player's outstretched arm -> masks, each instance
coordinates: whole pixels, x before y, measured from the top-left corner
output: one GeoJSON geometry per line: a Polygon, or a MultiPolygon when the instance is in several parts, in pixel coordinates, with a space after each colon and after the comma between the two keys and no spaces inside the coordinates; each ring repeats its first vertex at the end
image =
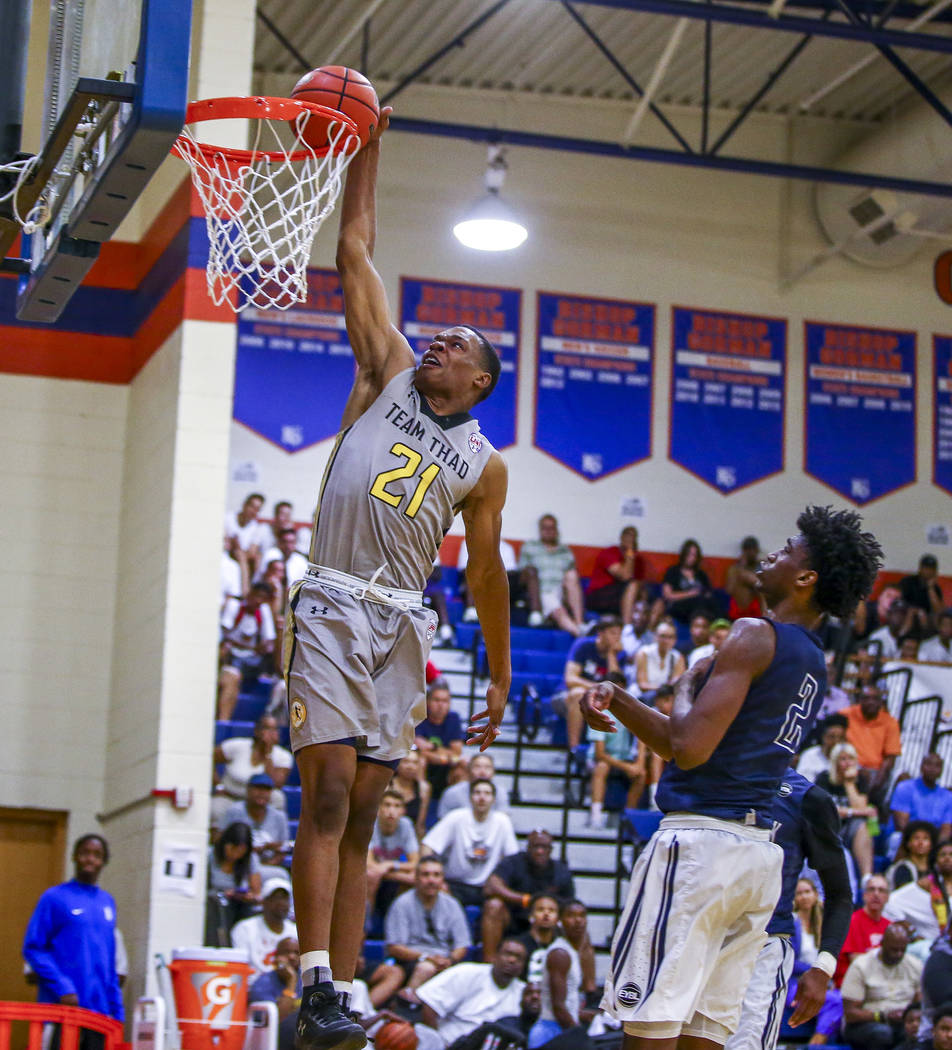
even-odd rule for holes
{"type": "Polygon", "coordinates": [[[372,262],[376,233],[376,187],[381,135],[389,125],[390,108],[386,106],[368,143],[350,163],[342,199],[336,261],[343,288],[345,320],[349,339],[358,367],[357,377],[343,425],[349,425],[397,372],[414,364],[413,354],[406,340],[393,324],[383,283],[372,262]]]}
{"type": "Polygon", "coordinates": [[[486,648],[490,679],[486,708],[475,714],[468,729],[467,744],[477,744],[482,751],[490,745],[498,734],[511,682],[508,579],[499,551],[501,531],[501,514],[506,498],[508,481],[505,463],[499,453],[493,453],[479,480],[466,498],[462,510],[469,559],[467,565],[467,583],[476,608],[486,648]]]}

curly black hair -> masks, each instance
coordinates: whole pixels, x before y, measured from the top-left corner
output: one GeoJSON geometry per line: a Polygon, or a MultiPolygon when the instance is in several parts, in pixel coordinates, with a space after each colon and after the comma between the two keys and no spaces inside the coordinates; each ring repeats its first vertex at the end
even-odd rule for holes
{"type": "Polygon", "coordinates": [[[862,518],[852,510],[835,510],[829,506],[810,506],[797,518],[797,525],[806,543],[810,566],[818,574],[813,593],[813,603],[821,611],[842,618],[850,617],[859,601],[870,593],[882,563],[883,552],[879,543],[871,533],[861,531],[862,518]]]}

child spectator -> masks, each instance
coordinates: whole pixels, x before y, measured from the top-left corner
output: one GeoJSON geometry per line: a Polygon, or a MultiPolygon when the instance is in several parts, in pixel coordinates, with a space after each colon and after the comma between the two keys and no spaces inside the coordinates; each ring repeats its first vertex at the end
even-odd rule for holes
{"type": "Polygon", "coordinates": [[[419,845],[413,824],[405,814],[405,804],[403,795],[389,787],[382,796],[368,851],[367,866],[367,895],[369,910],[383,916],[398,895],[414,883],[416,867],[419,857],[419,845]]]}
{"type": "Polygon", "coordinates": [[[919,645],[918,656],[919,662],[925,662],[943,664],[952,664],[952,608],[946,608],[938,616],[937,620],[938,634],[919,645]]]}
{"type": "Polygon", "coordinates": [[[432,789],[431,801],[438,801],[447,785],[451,769],[461,761],[464,736],[461,720],[458,714],[451,710],[451,694],[449,689],[441,680],[437,680],[427,691],[427,718],[416,727],[416,747],[426,766],[426,775],[432,789]]]}

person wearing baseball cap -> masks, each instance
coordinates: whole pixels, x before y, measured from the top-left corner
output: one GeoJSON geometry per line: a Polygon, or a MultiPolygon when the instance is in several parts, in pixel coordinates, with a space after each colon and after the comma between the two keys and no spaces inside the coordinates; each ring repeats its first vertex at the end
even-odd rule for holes
{"type": "Polygon", "coordinates": [[[262,879],[267,880],[273,877],[289,878],[287,871],[283,866],[284,856],[290,849],[288,820],[284,812],[271,804],[274,782],[268,773],[257,773],[250,777],[247,784],[245,800],[236,802],[226,811],[223,822],[224,827],[236,822],[242,822],[250,826],[252,834],[252,847],[260,862],[262,879]]]}
{"type": "Polygon", "coordinates": [[[287,874],[266,879],[262,887],[262,910],[260,914],[237,923],[231,930],[232,946],[247,953],[249,962],[260,975],[272,970],[275,964],[275,953],[279,943],[286,938],[297,938],[296,924],[288,918],[291,906],[291,885],[287,874]]]}

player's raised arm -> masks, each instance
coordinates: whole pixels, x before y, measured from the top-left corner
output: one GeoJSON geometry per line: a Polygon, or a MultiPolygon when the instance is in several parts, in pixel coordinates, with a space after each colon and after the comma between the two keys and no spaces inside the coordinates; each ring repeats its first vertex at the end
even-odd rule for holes
{"type": "Polygon", "coordinates": [[[393,324],[383,283],[372,262],[376,233],[376,186],[381,136],[388,126],[390,111],[389,106],[381,112],[380,120],[368,143],[350,163],[342,200],[336,262],[343,288],[346,327],[358,368],[358,383],[370,383],[378,393],[397,372],[414,364],[413,354],[406,340],[393,324]]]}
{"type": "Polygon", "coordinates": [[[502,719],[511,681],[508,578],[499,552],[501,529],[501,513],[506,497],[508,481],[505,463],[499,453],[493,453],[479,480],[466,499],[461,511],[464,524],[468,552],[467,581],[478,615],[485,643],[490,676],[486,709],[474,715],[468,743],[478,744],[482,751],[493,742],[502,719]]]}

